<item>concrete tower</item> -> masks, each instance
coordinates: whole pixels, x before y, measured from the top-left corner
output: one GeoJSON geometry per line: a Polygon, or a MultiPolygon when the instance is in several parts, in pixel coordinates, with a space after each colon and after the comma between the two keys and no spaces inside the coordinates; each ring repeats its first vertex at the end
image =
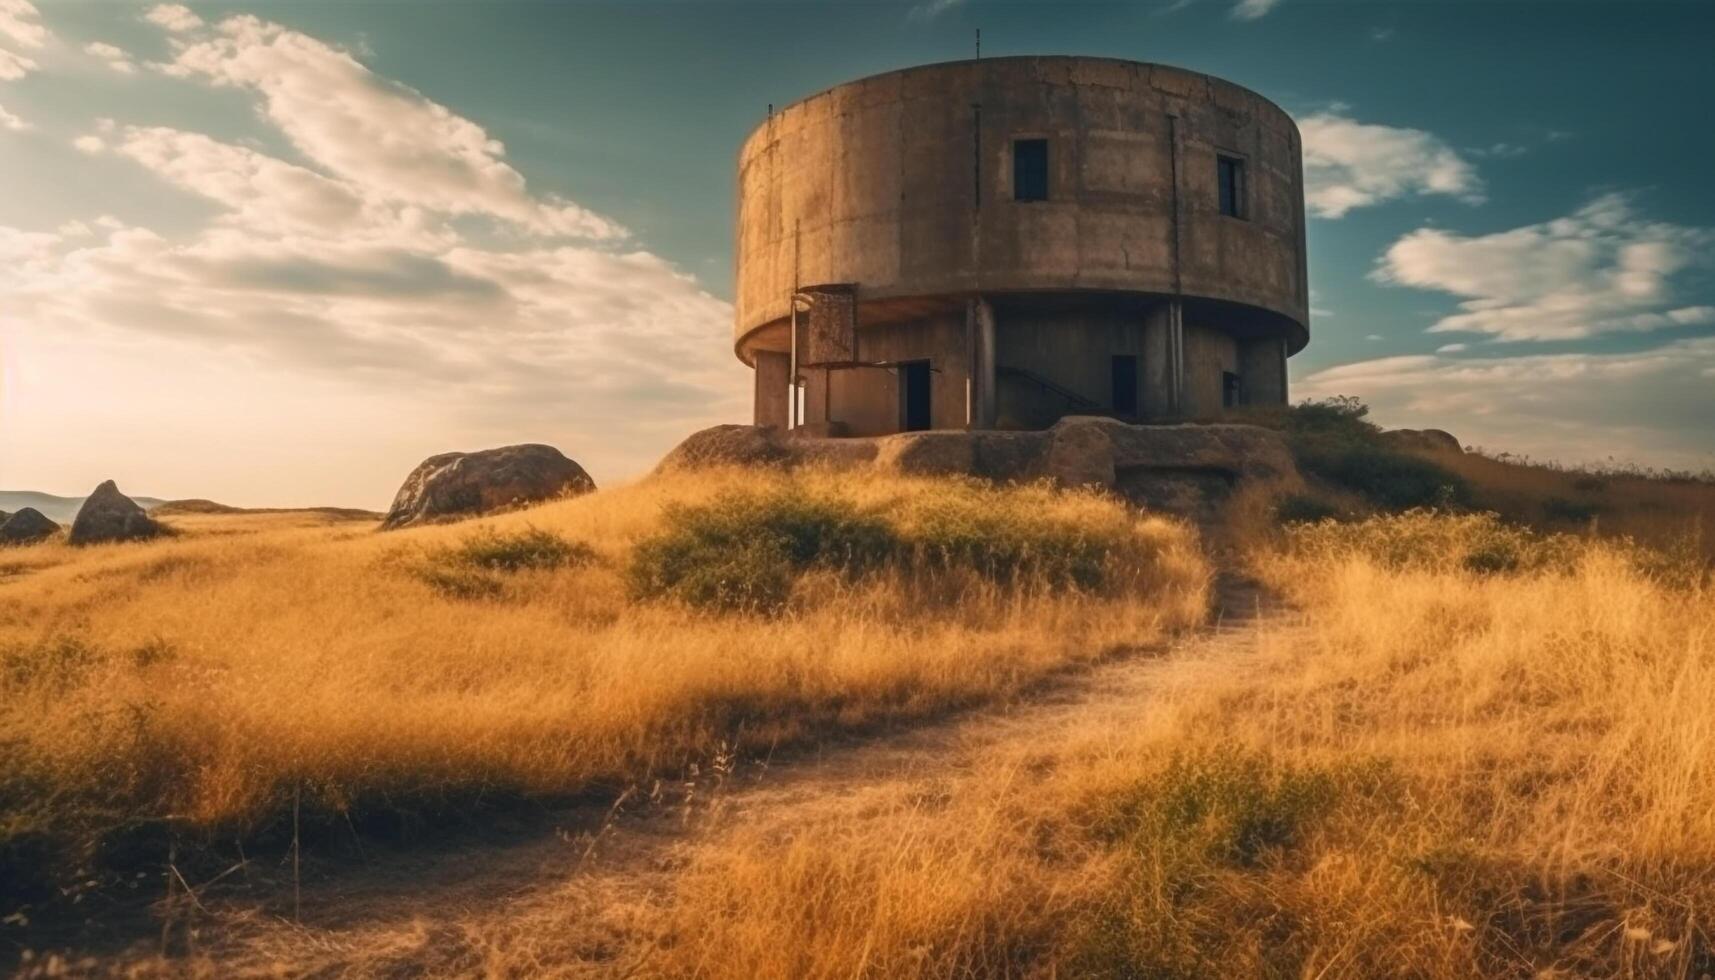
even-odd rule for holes
{"type": "Polygon", "coordinates": [[[756,371],[755,422],[823,435],[875,435],[925,428],[1040,428],[1073,413],[1109,415],[1132,421],[1205,417],[1236,406],[1286,403],[1286,358],[1309,342],[1301,142],[1287,113],[1245,88],[1201,74],[1157,65],[1083,57],[1010,57],[946,63],[886,73],[835,87],[773,113],[744,143],[739,162],[735,352],[756,371]]]}

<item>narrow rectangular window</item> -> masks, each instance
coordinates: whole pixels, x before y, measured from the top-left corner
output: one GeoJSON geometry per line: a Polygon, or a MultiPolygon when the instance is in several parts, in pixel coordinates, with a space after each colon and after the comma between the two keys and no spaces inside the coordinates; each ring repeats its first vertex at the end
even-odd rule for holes
{"type": "Polygon", "coordinates": [[[1112,406],[1116,415],[1130,417],[1137,415],[1138,375],[1138,363],[1136,355],[1113,355],[1112,360],[1112,406]]]}
{"type": "Polygon", "coordinates": [[[1236,373],[1223,371],[1222,376],[1222,403],[1225,408],[1239,407],[1242,403],[1242,394],[1240,378],[1236,373]]]}
{"type": "Polygon", "coordinates": [[[1048,199],[1048,141],[1044,139],[1022,139],[1014,141],[1014,168],[1013,177],[1014,199],[1018,201],[1042,201],[1048,199]]]}
{"type": "Polygon", "coordinates": [[[1245,173],[1243,161],[1234,157],[1218,156],[1218,187],[1220,212],[1225,215],[1240,218],[1247,218],[1245,195],[1245,173]]]}
{"type": "Polygon", "coordinates": [[[899,365],[901,431],[923,431],[932,428],[931,383],[931,364],[926,360],[904,362],[899,365]]]}

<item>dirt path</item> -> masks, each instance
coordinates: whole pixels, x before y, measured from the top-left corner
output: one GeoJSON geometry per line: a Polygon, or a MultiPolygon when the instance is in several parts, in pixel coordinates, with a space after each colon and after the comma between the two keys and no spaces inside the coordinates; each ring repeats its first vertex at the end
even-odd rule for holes
{"type": "Polygon", "coordinates": [[[601,977],[626,976],[650,944],[678,871],[693,852],[736,826],[785,834],[814,821],[879,819],[902,794],[929,794],[1009,745],[1053,745],[1057,738],[1108,718],[1117,727],[1138,716],[1164,688],[1195,683],[1212,672],[1239,669],[1255,652],[1257,625],[1279,617],[1252,583],[1226,576],[1219,585],[1217,625],[1156,649],[1104,663],[1063,679],[1012,704],[987,707],[901,731],[833,742],[792,758],[716,767],[691,781],[627,799],[612,808],[568,810],[554,815],[554,828],[373,855],[366,868],[304,883],[295,924],[289,878],[275,869],[272,885],[182,903],[184,919],[172,941],[190,952],[167,961],[143,949],[89,967],[131,975],[412,976],[503,972],[601,977]],[[530,961],[531,937],[554,935],[552,960],[530,961]]]}

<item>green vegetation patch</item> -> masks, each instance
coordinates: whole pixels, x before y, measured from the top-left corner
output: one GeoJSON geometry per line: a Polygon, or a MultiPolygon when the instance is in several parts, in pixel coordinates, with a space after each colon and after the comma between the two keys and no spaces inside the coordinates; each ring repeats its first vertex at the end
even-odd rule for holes
{"type": "Polygon", "coordinates": [[[1033,585],[1096,592],[1108,587],[1116,561],[1126,550],[1132,536],[1124,526],[1088,524],[1045,516],[1027,499],[988,489],[974,489],[922,503],[907,514],[903,533],[915,565],[931,572],[962,570],[1006,586],[1033,585]]]}
{"type": "MultiPolygon", "coordinates": [[[[1110,798],[1100,810],[1097,832],[1123,853],[1122,867],[1114,886],[1074,929],[1072,965],[1076,976],[1098,978],[1187,978],[1223,975],[1223,943],[1242,930],[1223,925],[1231,919],[1283,914],[1269,887],[1271,870],[1295,861],[1312,834],[1318,833],[1343,806],[1399,808],[1399,781],[1384,763],[1371,762],[1334,767],[1283,766],[1230,746],[1176,757],[1166,768],[1110,798]]],[[[1282,941],[1272,956],[1288,966],[1280,975],[1297,975],[1289,966],[1298,953],[1289,947],[1301,931],[1295,924],[1278,920],[1273,928],[1282,941]]]]}
{"type": "Polygon", "coordinates": [[[1358,497],[1380,510],[1399,511],[1422,507],[1461,508],[1471,506],[1472,492],[1466,480],[1435,462],[1391,446],[1383,441],[1380,429],[1366,418],[1370,409],[1355,397],[1338,396],[1316,401],[1307,401],[1288,409],[1250,413],[1249,421],[1283,431],[1298,466],[1305,474],[1358,497]]]}
{"type": "Polygon", "coordinates": [[[798,575],[817,568],[855,577],[894,559],[901,545],[889,523],[843,499],[778,490],[764,493],[730,492],[705,505],[669,507],[663,518],[664,531],[638,544],[626,575],[634,597],[676,599],[698,607],[742,611],[776,612],[785,606],[798,575]]]}
{"type": "Polygon", "coordinates": [[[595,552],[587,546],[539,529],[529,528],[518,532],[502,532],[492,529],[482,529],[455,546],[431,550],[412,570],[417,577],[445,595],[466,599],[495,599],[506,593],[506,576],[526,571],[548,571],[587,564],[595,559],[595,552]]]}
{"type": "Polygon", "coordinates": [[[949,480],[945,494],[904,501],[886,509],[866,509],[838,495],[789,487],[765,492],[731,492],[705,505],[672,507],[666,512],[663,531],[638,544],[627,573],[634,598],[674,599],[702,608],[771,613],[784,609],[799,578],[812,571],[832,572],[851,580],[886,570],[934,576],[966,574],[1006,587],[1040,587],[1094,592],[1108,587],[1129,558],[1135,558],[1140,544],[1124,521],[1087,523],[1043,513],[1038,495],[949,480]]]}

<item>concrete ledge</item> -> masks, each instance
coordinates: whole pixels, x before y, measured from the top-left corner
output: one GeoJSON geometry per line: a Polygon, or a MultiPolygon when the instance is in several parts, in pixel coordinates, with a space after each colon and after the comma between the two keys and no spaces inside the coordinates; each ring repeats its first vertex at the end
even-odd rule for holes
{"type": "Polygon", "coordinates": [[[1023,431],[936,430],[865,438],[831,439],[756,426],[724,425],[694,433],[662,459],[657,472],[681,472],[730,465],[792,468],[811,465],[845,469],[868,468],[912,476],[970,475],[999,482],[1049,480],[1063,486],[1107,489],[1143,506],[1200,517],[1243,484],[1299,485],[1300,478],[1283,437],[1273,430],[1247,425],[1225,424],[1133,425],[1098,417],[1068,417],[1047,430],[1023,431]]]}

